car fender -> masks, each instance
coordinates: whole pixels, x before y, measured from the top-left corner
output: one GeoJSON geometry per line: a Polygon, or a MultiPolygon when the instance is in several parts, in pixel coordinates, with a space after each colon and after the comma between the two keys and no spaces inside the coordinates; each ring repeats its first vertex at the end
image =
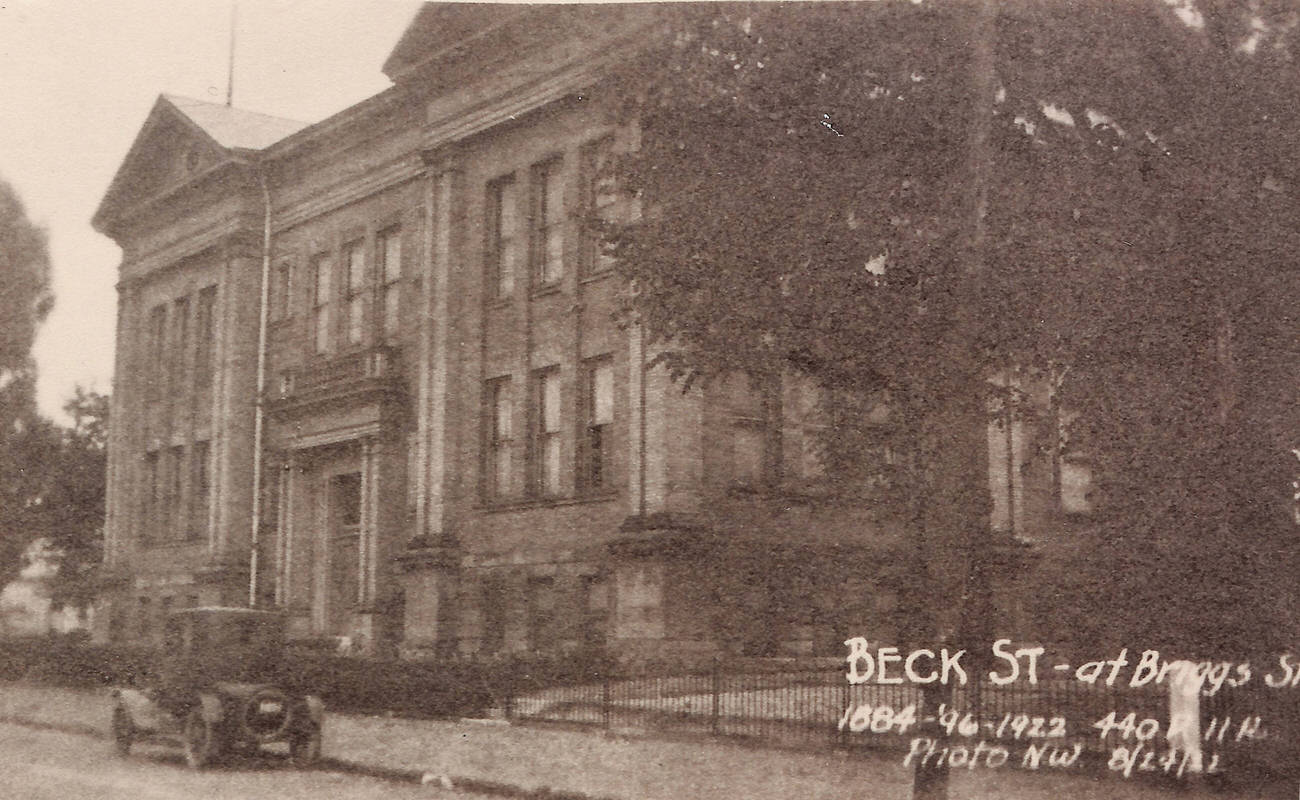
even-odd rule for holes
{"type": "Polygon", "coordinates": [[[201,693],[199,696],[199,702],[202,715],[207,722],[215,724],[221,722],[224,717],[224,708],[220,698],[216,695],[208,693],[201,693]]]}
{"type": "Polygon", "coordinates": [[[159,727],[159,719],[160,711],[149,695],[142,691],[134,689],[114,689],[111,694],[115,705],[121,708],[126,712],[134,727],[151,730],[159,727]]]}
{"type": "Polygon", "coordinates": [[[307,710],[308,717],[312,723],[318,726],[322,725],[324,718],[325,707],[322,699],[314,695],[305,695],[304,700],[307,710]]]}

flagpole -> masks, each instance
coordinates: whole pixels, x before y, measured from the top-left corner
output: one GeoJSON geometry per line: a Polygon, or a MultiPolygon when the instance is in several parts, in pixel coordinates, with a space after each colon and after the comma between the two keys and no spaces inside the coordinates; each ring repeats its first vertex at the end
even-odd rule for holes
{"type": "Polygon", "coordinates": [[[237,3],[232,1],[230,15],[229,49],[228,56],[228,72],[226,102],[227,107],[233,106],[233,92],[234,70],[235,47],[237,14],[237,3]]]}

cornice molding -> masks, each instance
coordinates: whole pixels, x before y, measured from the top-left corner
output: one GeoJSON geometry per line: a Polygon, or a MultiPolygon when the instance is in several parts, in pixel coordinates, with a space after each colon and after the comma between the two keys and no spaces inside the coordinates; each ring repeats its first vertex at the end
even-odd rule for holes
{"type": "Polygon", "coordinates": [[[246,257],[260,255],[261,233],[249,218],[241,215],[222,219],[198,230],[186,232],[148,251],[133,253],[119,265],[120,280],[117,284],[119,291],[130,289],[181,267],[187,262],[212,251],[227,251],[231,253],[243,249],[246,257]]]}
{"type": "Polygon", "coordinates": [[[131,235],[131,229],[140,227],[140,221],[171,212],[179,205],[193,198],[203,198],[217,184],[217,190],[224,196],[237,197],[243,194],[236,186],[233,191],[225,192],[220,185],[229,181],[250,180],[253,175],[251,161],[240,157],[232,157],[217,163],[195,176],[183,181],[173,183],[160,192],[141,199],[137,202],[105,212],[102,220],[104,232],[118,242],[131,235]]]}
{"type": "Polygon", "coordinates": [[[288,205],[273,214],[273,232],[282,233],[305,222],[425,175],[424,165],[415,154],[407,154],[380,167],[368,169],[359,177],[350,176],[335,182],[322,189],[310,193],[306,200],[288,205]]]}

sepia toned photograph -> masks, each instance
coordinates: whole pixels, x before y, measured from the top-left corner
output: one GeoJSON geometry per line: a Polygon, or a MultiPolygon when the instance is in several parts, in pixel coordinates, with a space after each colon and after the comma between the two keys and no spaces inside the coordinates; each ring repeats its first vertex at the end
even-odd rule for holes
{"type": "Polygon", "coordinates": [[[552,798],[568,800],[1116,800],[1300,798],[1300,0],[880,0],[784,2],[483,3],[394,0],[13,0],[0,8],[0,796],[16,798],[552,798]]]}

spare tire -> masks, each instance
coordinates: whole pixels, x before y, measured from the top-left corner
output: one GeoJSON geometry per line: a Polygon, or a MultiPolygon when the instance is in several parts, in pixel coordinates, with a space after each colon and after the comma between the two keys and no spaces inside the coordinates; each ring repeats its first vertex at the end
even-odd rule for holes
{"type": "Polygon", "coordinates": [[[281,740],[290,727],[292,716],[288,699],[284,693],[276,689],[262,689],[253,694],[245,704],[242,719],[242,726],[248,739],[260,743],[281,740]]]}

